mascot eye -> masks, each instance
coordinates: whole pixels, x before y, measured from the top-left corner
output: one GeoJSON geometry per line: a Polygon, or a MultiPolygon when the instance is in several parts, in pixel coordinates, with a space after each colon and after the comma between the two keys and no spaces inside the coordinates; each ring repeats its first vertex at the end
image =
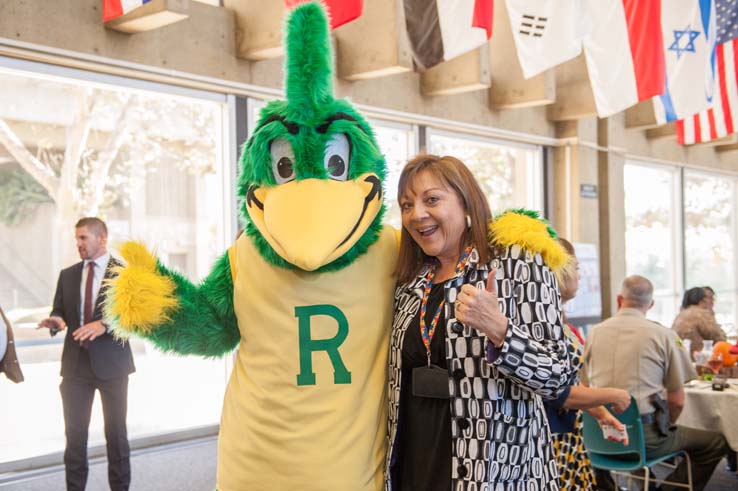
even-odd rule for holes
{"type": "Polygon", "coordinates": [[[294,161],[294,153],[290,143],[286,139],[278,138],[271,142],[270,149],[272,160],[272,167],[273,175],[277,184],[282,184],[290,181],[295,178],[294,161]]]}
{"type": "Polygon", "coordinates": [[[344,181],[347,180],[350,155],[350,144],[346,135],[342,133],[338,133],[333,135],[326,145],[324,155],[324,165],[330,178],[336,180],[344,181]]]}

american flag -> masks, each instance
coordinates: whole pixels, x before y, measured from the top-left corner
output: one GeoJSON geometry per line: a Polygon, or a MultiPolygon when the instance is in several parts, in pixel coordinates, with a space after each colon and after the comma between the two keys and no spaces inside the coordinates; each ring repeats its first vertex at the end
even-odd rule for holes
{"type": "Polygon", "coordinates": [[[716,0],[716,21],[717,35],[716,44],[722,44],[732,40],[738,38],[738,0],[716,0]]]}
{"type": "Polygon", "coordinates": [[[715,65],[716,73],[713,103],[711,107],[692,116],[676,122],[677,136],[678,143],[687,145],[711,141],[728,135],[738,131],[738,38],[738,0],[716,0],[716,14],[717,44],[715,58],[715,65]]]}

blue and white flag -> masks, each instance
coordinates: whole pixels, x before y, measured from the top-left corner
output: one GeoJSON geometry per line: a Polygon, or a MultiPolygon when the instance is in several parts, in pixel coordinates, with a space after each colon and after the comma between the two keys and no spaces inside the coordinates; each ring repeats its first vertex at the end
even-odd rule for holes
{"type": "Polygon", "coordinates": [[[656,119],[659,124],[678,120],[706,109],[711,105],[714,93],[715,69],[715,51],[717,34],[715,0],[671,0],[662,4],[662,24],[666,69],[666,81],[663,94],[653,98],[656,119]]]}

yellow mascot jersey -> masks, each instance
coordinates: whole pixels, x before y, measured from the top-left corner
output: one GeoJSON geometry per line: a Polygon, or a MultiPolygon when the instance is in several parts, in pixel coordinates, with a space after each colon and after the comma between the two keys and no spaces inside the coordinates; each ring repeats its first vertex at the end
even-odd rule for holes
{"type": "Polygon", "coordinates": [[[395,280],[392,275],[398,252],[397,240],[393,229],[385,227],[376,243],[352,264],[339,271],[320,273],[289,270],[272,266],[261,257],[249,238],[241,236],[229,252],[234,283],[234,302],[241,338],[236,361],[225,396],[218,447],[217,487],[221,491],[270,490],[378,490],[382,488],[387,412],[386,381],[387,356],[395,280]]]}

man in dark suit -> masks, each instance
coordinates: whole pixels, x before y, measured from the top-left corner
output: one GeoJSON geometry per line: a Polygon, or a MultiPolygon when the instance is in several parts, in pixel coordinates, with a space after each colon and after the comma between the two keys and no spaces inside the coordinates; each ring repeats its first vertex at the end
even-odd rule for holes
{"type": "Polygon", "coordinates": [[[52,336],[68,327],[63,348],[61,370],[62,381],[60,388],[64,411],[66,442],[64,457],[67,490],[84,490],[88,474],[87,444],[90,419],[95,390],[99,390],[102,402],[108,462],[108,479],[112,491],[128,490],[130,482],[130,463],[126,424],[128,375],[135,371],[129,343],[114,339],[102,317],[102,306],[105,300],[106,287],[105,280],[111,276],[114,267],[121,264],[107,253],[107,227],[101,219],[88,217],[80,219],[75,227],[76,244],[82,261],[60,272],[51,315],[38,325],[49,328],[52,336]]]}

